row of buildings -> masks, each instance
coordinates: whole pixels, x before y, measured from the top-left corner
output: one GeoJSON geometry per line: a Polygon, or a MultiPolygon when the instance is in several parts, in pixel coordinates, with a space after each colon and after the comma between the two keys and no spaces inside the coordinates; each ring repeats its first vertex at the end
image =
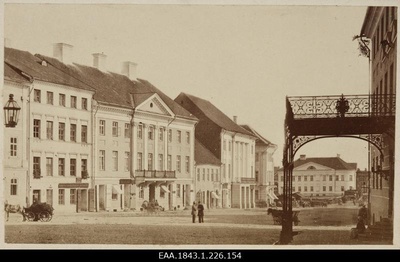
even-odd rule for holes
{"type": "Polygon", "coordinates": [[[183,209],[195,201],[202,201],[207,208],[221,207],[254,208],[257,201],[272,203],[276,197],[273,192],[274,181],[273,154],[277,147],[248,126],[240,126],[208,101],[182,92],[174,101],[146,80],[137,78],[135,62],[123,62],[120,74],[108,71],[106,67],[106,55],[98,53],[93,54],[93,66],[80,65],[72,61],[73,46],[63,43],[53,45],[53,57],[46,56],[6,47],[4,54],[4,71],[3,104],[12,99],[20,107],[18,124],[14,127],[4,127],[3,182],[6,202],[28,206],[35,201],[50,203],[56,210],[69,212],[139,210],[145,201],[155,200],[166,210],[183,209]]]}

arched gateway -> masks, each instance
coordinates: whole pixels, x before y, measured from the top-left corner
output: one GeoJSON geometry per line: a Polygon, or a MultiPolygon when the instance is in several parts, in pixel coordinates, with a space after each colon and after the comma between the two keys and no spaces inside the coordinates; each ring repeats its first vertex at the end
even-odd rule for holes
{"type": "MultiPolygon", "coordinates": [[[[304,145],[318,139],[333,137],[350,137],[364,140],[375,146],[379,151],[381,156],[379,161],[382,163],[384,156],[384,146],[386,142],[394,145],[395,113],[395,95],[358,95],[346,96],[343,95],[339,96],[313,96],[291,97],[286,97],[285,140],[285,145],[283,155],[284,181],[283,182],[283,204],[282,229],[279,244],[287,244],[291,242],[293,238],[292,203],[292,177],[294,156],[299,149],[304,145]]],[[[382,170],[373,170],[380,175],[393,179],[394,173],[394,148],[392,148],[392,155],[389,159],[389,169],[384,171],[382,170]]],[[[382,166],[382,164],[377,164],[377,166],[382,166]]]]}

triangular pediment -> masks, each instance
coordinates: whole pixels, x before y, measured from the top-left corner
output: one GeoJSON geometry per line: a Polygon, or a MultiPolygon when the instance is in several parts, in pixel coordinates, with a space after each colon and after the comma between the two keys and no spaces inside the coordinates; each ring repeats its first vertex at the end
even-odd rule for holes
{"type": "Polygon", "coordinates": [[[166,104],[159,96],[157,93],[154,94],[150,96],[138,105],[136,105],[136,110],[139,111],[143,112],[147,112],[155,114],[170,116],[174,116],[174,114],[172,111],[166,104]]]}
{"type": "Polygon", "coordinates": [[[334,170],[330,167],[326,166],[313,162],[308,162],[294,168],[294,170],[334,170]]]}

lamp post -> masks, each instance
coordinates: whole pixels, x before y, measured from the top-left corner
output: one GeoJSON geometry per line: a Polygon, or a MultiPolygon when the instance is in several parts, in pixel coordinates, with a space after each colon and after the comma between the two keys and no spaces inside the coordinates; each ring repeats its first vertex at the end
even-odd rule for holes
{"type": "Polygon", "coordinates": [[[18,105],[16,101],[14,101],[13,96],[15,95],[11,94],[9,95],[9,99],[5,105],[3,109],[4,109],[4,113],[5,125],[6,127],[10,127],[12,128],[16,126],[17,125],[19,113],[21,108],[18,105]]]}

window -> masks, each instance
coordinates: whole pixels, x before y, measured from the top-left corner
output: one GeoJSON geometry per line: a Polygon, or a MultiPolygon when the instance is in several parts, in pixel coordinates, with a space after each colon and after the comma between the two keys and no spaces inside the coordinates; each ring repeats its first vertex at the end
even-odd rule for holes
{"type": "Polygon", "coordinates": [[[47,95],[47,104],[53,105],[53,92],[49,92],[48,90],[47,95]]]}
{"type": "Polygon", "coordinates": [[[173,156],[169,155],[167,157],[167,168],[170,172],[172,169],[172,157],[173,156]]]}
{"type": "Polygon", "coordinates": [[[164,129],[162,126],[159,130],[159,141],[163,141],[164,139],[163,140],[164,136],[164,129]]]}
{"type": "Polygon", "coordinates": [[[181,189],[180,184],[177,184],[176,190],[177,194],[177,197],[180,197],[181,195],[181,189]]]}
{"type": "Polygon", "coordinates": [[[113,151],[112,153],[113,167],[113,171],[118,171],[118,151],[113,151]]]}
{"type": "Polygon", "coordinates": [[[332,186],[329,186],[329,190],[330,192],[334,189],[333,188],[332,186]]]}
{"type": "Polygon", "coordinates": [[[13,137],[11,137],[10,140],[10,156],[17,156],[17,138],[13,137]]]}
{"type": "Polygon", "coordinates": [[[341,175],[341,181],[344,181],[344,175],[341,175]]]}
{"type": "Polygon", "coordinates": [[[200,181],[200,170],[198,167],[197,172],[197,181],[200,181]]]}
{"type": "Polygon", "coordinates": [[[323,186],[323,190],[325,193],[326,189],[326,186],[323,186]]]}
{"type": "Polygon", "coordinates": [[[66,103],[65,105],[65,99],[66,101],[65,96],[65,94],[59,94],[59,105],[65,107],[66,103]]]}
{"type": "Polygon", "coordinates": [[[211,181],[214,181],[214,169],[211,169],[211,181]]]}
{"type": "Polygon", "coordinates": [[[70,203],[71,205],[76,204],[76,189],[70,189],[70,203]]]}
{"type": "Polygon", "coordinates": [[[326,176],[324,175],[322,175],[323,181],[326,181],[326,176]]]}
{"type": "Polygon", "coordinates": [[[59,189],[58,192],[58,204],[60,205],[64,205],[65,203],[65,190],[63,189],[59,189]]]}
{"type": "Polygon", "coordinates": [[[341,186],[341,190],[342,192],[345,191],[345,187],[343,186],[341,186]]]}
{"type": "Polygon", "coordinates": [[[125,152],[125,171],[130,171],[130,152],[125,152]]]}
{"type": "Polygon", "coordinates": [[[231,166],[232,165],[228,164],[228,176],[230,179],[231,175],[231,166]]]}
{"type": "Polygon", "coordinates": [[[310,178],[310,182],[311,181],[315,180],[312,178],[314,178],[311,174],[310,178]]]}
{"type": "Polygon", "coordinates": [[[70,127],[70,141],[76,142],[76,124],[71,124],[70,127]]]}
{"type": "Polygon", "coordinates": [[[41,101],[41,90],[35,89],[34,90],[34,102],[36,102],[40,103],[41,101]]]}
{"type": "Polygon", "coordinates": [[[333,181],[333,176],[331,174],[329,177],[329,181],[333,181]]]}
{"type": "Polygon", "coordinates": [[[308,177],[306,176],[304,176],[304,181],[308,181],[308,177]]]}
{"type": "Polygon", "coordinates": [[[215,176],[216,174],[215,181],[219,181],[219,176],[218,169],[216,169],[216,172],[215,176]]]}
{"type": "Polygon", "coordinates": [[[143,153],[139,152],[137,154],[137,169],[139,170],[143,170],[143,165],[142,154],[143,153]]]}
{"type": "Polygon", "coordinates": [[[177,155],[176,166],[176,168],[177,172],[181,172],[181,156],[179,155],[177,155]]]}
{"type": "Polygon", "coordinates": [[[87,98],[82,98],[81,103],[82,103],[81,106],[83,110],[87,110],[88,103],[86,102],[88,102],[87,98]]]}
{"type": "Polygon", "coordinates": [[[172,131],[170,128],[168,131],[168,142],[172,142],[172,131]]]}
{"type": "Polygon", "coordinates": [[[137,136],[139,139],[142,139],[143,126],[142,125],[138,125],[137,136]]]}
{"type": "Polygon", "coordinates": [[[339,181],[339,175],[336,175],[336,181],[339,181]]]}
{"type": "Polygon", "coordinates": [[[210,181],[210,170],[208,167],[207,172],[207,181],[210,181]]]}
{"type": "Polygon", "coordinates": [[[298,187],[298,192],[301,192],[301,186],[298,187]]]}
{"type": "Polygon", "coordinates": [[[70,159],[70,176],[76,176],[76,159],[70,159]]]}
{"type": "Polygon", "coordinates": [[[205,168],[203,168],[202,171],[202,180],[205,181],[205,168]]]}
{"type": "Polygon", "coordinates": [[[81,142],[83,143],[87,143],[87,127],[86,125],[82,125],[81,128],[81,142]]]}
{"type": "Polygon", "coordinates": [[[139,188],[139,198],[142,198],[143,200],[144,196],[144,188],[145,187],[141,186],[139,188]]]}
{"type": "Polygon", "coordinates": [[[228,146],[229,151],[231,151],[231,145],[232,145],[230,140],[228,146]]]}
{"type": "Polygon", "coordinates": [[[10,195],[17,195],[17,179],[13,178],[15,179],[11,179],[10,190],[10,195]]]}
{"type": "Polygon", "coordinates": [[[150,140],[154,140],[154,126],[150,125],[148,129],[148,139],[150,140]]]}
{"type": "Polygon", "coordinates": [[[190,132],[186,132],[186,140],[187,144],[190,144],[190,132]]]}
{"type": "Polygon", "coordinates": [[[33,157],[33,172],[34,178],[40,178],[40,157],[33,157]]]}
{"type": "Polygon", "coordinates": [[[353,181],[353,176],[351,174],[349,177],[350,182],[351,181],[353,181]]]}
{"type": "Polygon", "coordinates": [[[223,149],[225,152],[226,148],[226,140],[224,140],[223,143],[223,149]]]}
{"type": "Polygon", "coordinates": [[[126,138],[130,138],[130,125],[129,123],[125,123],[124,137],[126,138]]]}
{"type": "Polygon", "coordinates": [[[310,191],[313,192],[314,190],[313,191],[313,186],[310,186],[310,191]]]}
{"type": "Polygon", "coordinates": [[[99,153],[99,170],[104,171],[105,169],[105,150],[100,150],[99,153]]]}
{"type": "Polygon", "coordinates": [[[87,171],[87,159],[81,159],[81,171],[83,172],[87,171]]]}
{"type": "Polygon", "coordinates": [[[52,176],[53,174],[53,158],[49,157],[47,157],[46,160],[46,175],[48,176],[52,176]]]}
{"type": "Polygon", "coordinates": [[[186,165],[185,163],[186,170],[186,173],[189,173],[190,171],[190,157],[188,156],[185,157],[185,161],[186,165]]]}
{"type": "Polygon", "coordinates": [[[105,120],[100,120],[99,123],[99,134],[101,135],[105,135],[105,120]]]}
{"type": "Polygon", "coordinates": [[[153,155],[154,154],[150,153],[148,155],[148,170],[153,170],[153,155]]]}
{"type": "Polygon", "coordinates": [[[254,149],[253,148],[253,144],[251,147],[251,154],[253,154],[254,149]]]}
{"type": "Polygon", "coordinates": [[[52,140],[53,138],[53,122],[51,121],[47,121],[46,124],[46,131],[47,139],[52,140]]]}
{"type": "Polygon", "coordinates": [[[65,176],[65,159],[63,158],[59,158],[58,161],[58,175],[61,176],[65,176]]]}
{"type": "Polygon", "coordinates": [[[298,181],[301,181],[301,176],[298,176],[298,181]]]}
{"type": "Polygon", "coordinates": [[[304,192],[307,192],[308,190],[307,186],[304,186],[304,192]]]}
{"type": "Polygon", "coordinates": [[[38,119],[34,119],[33,124],[33,136],[36,138],[40,138],[40,122],[42,122],[38,119]]]}
{"type": "Polygon", "coordinates": [[[177,132],[177,139],[178,143],[181,143],[181,132],[179,129],[177,132]]]}
{"type": "Polygon", "coordinates": [[[118,122],[113,122],[112,125],[112,134],[114,137],[118,137],[118,122]]]}
{"type": "Polygon", "coordinates": [[[159,154],[158,159],[159,163],[158,168],[160,170],[164,170],[164,163],[163,154],[159,154]]]}
{"type": "Polygon", "coordinates": [[[71,108],[77,108],[77,97],[75,96],[71,96],[71,102],[70,100],[71,106],[71,108]]]}
{"type": "Polygon", "coordinates": [[[59,123],[59,131],[58,129],[59,135],[59,140],[64,141],[65,139],[65,123],[59,123]]]}

